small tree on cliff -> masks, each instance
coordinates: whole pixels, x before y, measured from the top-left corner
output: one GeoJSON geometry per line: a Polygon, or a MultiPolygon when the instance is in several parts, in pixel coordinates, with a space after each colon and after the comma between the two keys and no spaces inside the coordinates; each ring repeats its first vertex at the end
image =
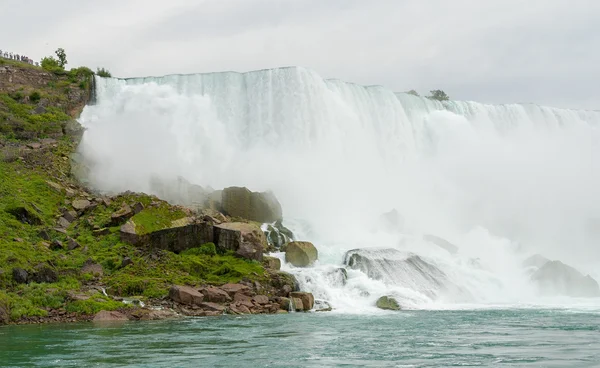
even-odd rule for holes
{"type": "Polygon", "coordinates": [[[405,93],[416,96],[420,96],[418,92],[416,90],[412,89],[408,91],[405,93]]]}
{"type": "Polygon", "coordinates": [[[442,101],[447,101],[450,99],[449,97],[444,91],[440,90],[432,90],[430,91],[431,95],[426,97],[433,100],[442,101]]]}
{"type": "Polygon", "coordinates": [[[97,68],[97,70],[96,74],[101,77],[108,78],[112,77],[111,73],[106,69],[104,68],[97,68]]]}
{"type": "Polygon", "coordinates": [[[64,49],[62,48],[58,48],[55,52],[56,56],[57,54],[58,61],[58,65],[63,68],[64,68],[67,63],[67,57],[64,49]]]}

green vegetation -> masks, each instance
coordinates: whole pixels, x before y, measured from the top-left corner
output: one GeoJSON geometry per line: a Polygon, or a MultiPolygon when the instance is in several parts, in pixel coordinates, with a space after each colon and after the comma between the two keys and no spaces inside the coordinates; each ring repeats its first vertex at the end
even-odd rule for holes
{"type": "Polygon", "coordinates": [[[67,63],[67,59],[65,51],[63,48],[58,48],[55,52],[57,56],[58,60],[58,65],[62,68],[64,68],[67,63]]]}
{"type": "Polygon", "coordinates": [[[442,101],[447,101],[450,99],[449,97],[444,91],[440,90],[434,90],[430,91],[431,95],[426,97],[433,100],[442,101]]]}
{"type": "Polygon", "coordinates": [[[405,92],[408,94],[410,94],[416,96],[420,96],[418,92],[416,90],[412,89],[412,90],[405,92]]]}
{"type": "Polygon", "coordinates": [[[111,73],[106,69],[104,68],[98,68],[96,74],[97,75],[104,78],[108,78],[112,77],[111,73]]]}
{"type": "Polygon", "coordinates": [[[132,219],[136,226],[136,233],[140,235],[171,227],[171,223],[176,220],[187,216],[181,209],[175,208],[165,202],[153,207],[146,208],[139,213],[135,215],[132,219]]]}

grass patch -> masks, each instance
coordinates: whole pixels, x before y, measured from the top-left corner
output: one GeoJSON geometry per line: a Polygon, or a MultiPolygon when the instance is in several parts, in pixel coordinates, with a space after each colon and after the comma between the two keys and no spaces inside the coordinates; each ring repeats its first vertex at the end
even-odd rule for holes
{"type": "Polygon", "coordinates": [[[136,225],[136,232],[141,235],[164,229],[170,227],[173,221],[181,218],[186,217],[186,213],[180,209],[163,202],[156,206],[146,208],[132,218],[132,220],[136,225]]]}

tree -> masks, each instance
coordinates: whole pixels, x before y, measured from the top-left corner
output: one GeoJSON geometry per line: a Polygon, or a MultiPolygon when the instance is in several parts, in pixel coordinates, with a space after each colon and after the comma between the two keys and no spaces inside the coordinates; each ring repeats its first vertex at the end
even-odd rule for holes
{"type": "Polygon", "coordinates": [[[426,97],[433,100],[442,101],[447,101],[450,99],[449,97],[444,91],[440,90],[432,90],[430,91],[431,95],[426,97]]]}
{"type": "Polygon", "coordinates": [[[411,90],[406,92],[408,94],[416,96],[420,96],[418,92],[416,90],[412,89],[411,90]]]}
{"type": "Polygon", "coordinates": [[[67,59],[65,51],[63,48],[58,48],[55,52],[58,58],[58,63],[60,67],[64,68],[67,63],[67,59]]]}
{"type": "Polygon", "coordinates": [[[111,73],[106,69],[104,68],[97,68],[97,70],[96,74],[101,77],[108,78],[112,77],[111,73]]]}

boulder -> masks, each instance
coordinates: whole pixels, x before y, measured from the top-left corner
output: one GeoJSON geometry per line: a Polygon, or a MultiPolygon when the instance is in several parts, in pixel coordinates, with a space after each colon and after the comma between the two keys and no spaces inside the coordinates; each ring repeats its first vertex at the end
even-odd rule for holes
{"type": "Polygon", "coordinates": [[[333,270],[326,273],[326,276],[329,281],[331,285],[339,286],[343,286],[346,284],[348,277],[347,270],[344,268],[337,268],[333,270]]]}
{"type": "Polygon", "coordinates": [[[248,286],[240,284],[234,284],[230,283],[221,286],[220,289],[226,292],[229,296],[234,297],[235,294],[239,293],[244,295],[248,295],[252,293],[251,289],[248,286]]]}
{"type": "Polygon", "coordinates": [[[233,251],[239,256],[245,258],[262,261],[263,253],[266,249],[267,245],[266,237],[260,228],[256,224],[237,222],[232,223],[225,223],[218,225],[214,225],[214,238],[217,248],[220,252],[233,251]]]}
{"type": "Polygon", "coordinates": [[[125,203],[119,210],[111,214],[111,220],[110,225],[113,226],[117,226],[125,222],[132,217],[133,217],[134,213],[130,206],[129,205],[125,203]]]}
{"type": "Polygon", "coordinates": [[[294,236],[292,232],[287,228],[283,225],[281,220],[277,220],[274,224],[266,226],[265,230],[264,230],[269,246],[271,246],[275,249],[279,249],[283,247],[287,243],[294,240],[294,236]]]}
{"type": "Polygon", "coordinates": [[[69,238],[67,244],[68,251],[69,250],[73,250],[77,248],[81,247],[81,246],[77,241],[72,238],[69,238]]]}
{"type": "Polygon", "coordinates": [[[110,233],[110,229],[108,228],[101,228],[99,229],[93,230],[92,232],[94,236],[102,236],[109,235],[110,233]]]}
{"type": "Polygon", "coordinates": [[[32,276],[32,281],[39,283],[53,283],[58,281],[58,275],[56,271],[47,265],[41,264],[36,267],[34,272],[32,276]]]}
{"type": "Polygon", "coordinates": [[[244,187],[230,187],[224,189],[221,194],[221,205],[224,212],[229,215],[263,223],[270,223],[282,219],[282,211],[280,203],[271,192],[253,192],[244,187]]]}
{"type": "Polygon", "coordinates": [[[70,223],[71,223],[76,220],[78,216],[76,211],[71,210],[69,211],[63,211],[63,215],[62,217],[68,221],[70,223]]]}
{"type": "Polygon", "coordinates": [[[223,313],[227,310],[226,306],[219,304],[211,302],[204,302],[200,304],[200,308],[201,307],[207,311],[212,311],[216,312],[223,313]]]}
{"type": "Polygon", "coordinates": [[[292,292],[290,295],[293,299],[297,298],[301,300],[302,300],[302,304],[305,311],[311,310],[314,306],[314,297],[312,293],[306,292],[292,292]]]}
{"type": "Polygon", "coordinates": [[[426,234],[422,236],[424,240],[432,243],[447,251],[451,254],[456,254],[458,251],[458,247],[455,245],[442,238],[436,236],[434,235],[426,234]]]}
{"type": "Polygon", "coordinates": [[[293,291],[299,291],[299,284],[295,277],[291,274],[286,272],[280,271],[266,270],[269,274],[269,281],[271,286],[275,289],[275,293],[277,296],[286,297],[293,291]]]}
{"type": "Polygon", "coordinates": [[[77,199],[79,200],[74,200],[71,204],[74,209],[79,212],[85,211],[87,208],[91,206],[91,202],[85,199],[77,199]]]}
{"type": "Polygon", "coordinates": [[[596,297],[600,296],[600,288],[598,282],[588,275],[585,276],[574,268],[559,261],[548,261],[534,273],[531,277],[538,285],[543,295],[564,295],[574,297],[596,297]]]}
{"type": "Polygon", "coordinates": [[[251,314],[251,313],[250,309],[246,306],[242,304],[237,303],[233,303],[235,304],[230,305],[228,311],[233,314],[251,314]]]}
{"type": "Polygon", "coordinates": [[[144,209],[144,205],[140,202],[138,202],[134,204],[132,209],[135,215],[139,213],[144,209]]]}
{"type": "Polygon", "coordinates": [[[386,310],[401,310],[401,308],[399,304],[396,299],[390,296],[382,296],[377,300],[376,305],[378,308],[386,310]]]}
{"type": "Polygon", "coordinates": [[[264,305],[269,303],[269,298],[265,295],[257,295],[252,298],[252,300],[257,303],[264,305]]]}
{"type": "Polygon", "coordinates": [[[27,271],[21,268],[13,268],[12,272],[12,276],[14,281],[19,284],[27,284],[29,275],[27,271]]]}
{"type": "Polygon", "coordinates": [[[173,285],[169,291],[169,295],[170,299],[178,303],[189,305],[200,305],[204,299],[204,295],[199,292],[194,288],[187,286],[173,285]]]}
{"type": "Polygon", "coordinates": [[[96,277],[100,277],[103,276],[103,269],[102,265],[93,262],[93,261],[89,260],[87,261],[86,261],[81,269],[81,273],[84,274],[89,273],[96,277]]]}
{"type": "Polygon", "coordinates": [[[299,311],[304,311],[305,309],[303,305],[302,299],[298,298],[290,298],[290,299],[292,303],[292,310],[299,311]]]}
{"type": "Polygon", "coordinates": [[[284,310],[289,311],[290,309],[290,305],[291,301],[289,298],[285,297],[281,297],[279,300],[280,308],[284,310]]]}
{"type": "Polygon", "coordinates": [[[318,259],[318,251],[312,243],[304,241],[295,241],[288,244],[287,243],[285,256],[286,262],[290,263],[297,267],[306,267],[310,265],[318,259]]]}
{"type": "Polygon", "coordinates": [[[273,269],[274,270],[280,270],[281,266],[281,261],[279,258],[267,256],[263,256],[263,264],[265,268],[273,269]]]}
{"type": "Polygon", "coordinates": [[[60,217],[57,222],[57,226],[64,229],[68,228],[70,226],[70,222],[64,217],[60,217]]]}
{"type": "Polygon", "coordinates": [[[200,293],[204,295],[204,301],[218,303],[222,303],[231,302],[231,298],[227,292],[218,288],[214,287],[206,287],[199,290],[200,293]]]}
{"type": "Polygon", "coordinates": [[[120,312],[116,311],[108,311],[102,310],[95,315],[93,319],[94,322],[106,322],[123,321],[127,321],[129,320],[127,316],[120,312]]]}
{"type": "Polygon", "coordinates": [[[51,244],[50,245],[49,249],[52,250],[60,250],[64,249],[64,247],[61,241],[57,240],[53,240],[51,244]]]}

